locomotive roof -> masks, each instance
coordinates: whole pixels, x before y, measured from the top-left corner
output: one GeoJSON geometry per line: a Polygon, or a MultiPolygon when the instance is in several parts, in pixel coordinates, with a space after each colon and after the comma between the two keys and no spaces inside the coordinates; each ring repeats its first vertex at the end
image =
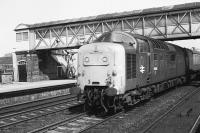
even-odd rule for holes
{"type": "Polygon", "coordinates": [[[156,42],[166,46],[166,48],[167,46],[169,51],[175,51],[178,47],[178,49],[183,48],[175,44],[163,41],[157,39],[151,38],[137,34],[128,33],[135,37],[143,38],[148,40],[152,42],[153,44],[155,41],[156,42]],[[151,41],[154,41],[154,42],[153,42],[151,41]]]}
{"type": "Polygon", "coordinates": [[[19,26],[16,27],[15,30],[30,29],[45,27],[52,26],[56,26],[66,24],[71,24],[85,22],[97,21],[101,21],[105,20],[118,18],[129,17],[140,15],[146,15],[150,14],[159,13],[175,11],[190,9],[200,8],[200,2],[191,2],[193,3],[178,4],[180,5],[167,6],[152,8],[144,9],[140,10],[136,10],[123,12],[117,13],[103,14],[95,16],[83,17],[79,18],[69,19],[54,21],[40,23],[30,24],[19,24],[21,25],[25,25],[19,29],[18,28],[19,26]]]}
{"type": "Polygon", "coordinates": [[[101,41],[99,42],[103,41],[101,42],[105,41],[109,42],[112,41],[111,36],[115,35],[114,36],[116,35],[114,34],[122,34],[126,35],[130,37],[143,39],[148,40],[153,44],[156,44],[160,46],[158,47],[163,47],[161,48],[167,50],[172,51],[176,51],[177,47],[179,49],[183,47],[181,47],[171,43],[165,42],[155,39],[147,37],[142,35],[130,33],[131,32],[116,31],[110,31],[112,32],[107,32],[105,33],[94,41],[94,42],[98,42],[101,41]]]}

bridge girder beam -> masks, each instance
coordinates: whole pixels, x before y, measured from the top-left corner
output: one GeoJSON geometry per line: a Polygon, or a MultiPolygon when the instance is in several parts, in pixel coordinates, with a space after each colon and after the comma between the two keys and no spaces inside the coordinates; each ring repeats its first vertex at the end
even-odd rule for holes
{"type": "Polygon", "coordinates": [[[82,22],[71,24],[65,24],[58,26],[47,27],[34,29],[35,36],[35,44],[30,48],[34,50],[44,48],[51,48],[62,47],[73,46],[78,44],[82,44],[90,42],[100,36],[102,33],[115,30],[135,33],[165,41],[168,40],[176,40],[196,38],[200,38],[200,9],[193,9],[189,10],[185,10],[153,14],[133,16],[112,19],[97,21],[86,22],[82,22]]]}

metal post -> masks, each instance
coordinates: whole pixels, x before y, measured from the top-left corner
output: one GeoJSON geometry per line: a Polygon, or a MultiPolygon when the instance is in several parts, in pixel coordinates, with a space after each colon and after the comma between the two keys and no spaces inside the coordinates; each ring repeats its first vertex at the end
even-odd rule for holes
{"type": "Polygon", "coordinates": [[[13,69],[14,81],[17,82],[19,82],[19,79],[18,68],[17,55],[16,57],[15,48],[14,51],[12,53],[13,69]]]}

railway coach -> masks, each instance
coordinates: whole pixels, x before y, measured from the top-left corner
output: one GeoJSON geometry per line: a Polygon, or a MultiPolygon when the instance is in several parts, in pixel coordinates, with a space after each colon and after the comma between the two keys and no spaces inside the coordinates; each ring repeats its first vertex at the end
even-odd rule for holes
{"type": "Polygon", "coordinates": [[[126,107],[129,105],[133,105],[145,99],[149,99],[153,95],[167,89],[184,83],[191,79],[195,78],[200,68],[199,53],[188,49],[177,46],[173,44],[135,34],[118,31],[106,32],[93,42],[93,43],[82,46],[79,50],[78,57],[78,73],[77,86],[69,91],[72,93],[80,94],[82,93],[84,97],[86,107],[93,108],[103,108],[106,112],[111,111],[115,111],[120,108],[126,107]]]}

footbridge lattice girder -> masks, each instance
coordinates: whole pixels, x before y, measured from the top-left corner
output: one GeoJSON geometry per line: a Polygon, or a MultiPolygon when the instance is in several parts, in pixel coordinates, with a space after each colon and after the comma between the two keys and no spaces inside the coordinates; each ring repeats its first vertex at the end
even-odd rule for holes
{"type": "Polygon", "coordinates": [[[52,48],[72,46],[79,44],[82,44],[90,42],[95,39],[103,33],[109,31],[118,30],[127,32],[131,32],[137,34],[145,35],[146,36],[163,40],[174,40],[194,38],[200,38],[200,7],[199,9],[195,9],[178,11],[168,12],[156,14],[152,14],[137,16],[130,16],[126,17],[95,21],[87,22],[82,22],[71,24],[65,24],[57,26],[46,27],[33,29],[35,35],[35,39],[34,44],[31,49],[35,50],[42,48],[52,48]]]}

